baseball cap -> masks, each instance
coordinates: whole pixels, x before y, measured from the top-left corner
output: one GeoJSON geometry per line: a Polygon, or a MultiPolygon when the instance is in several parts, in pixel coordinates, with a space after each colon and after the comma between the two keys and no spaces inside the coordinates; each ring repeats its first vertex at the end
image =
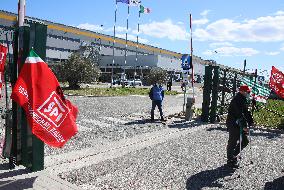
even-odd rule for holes
{"type": "Polygon", "coordinates": [[[250,88],[246,85],[242,85],[239,87],[239,91],[247,92],[250,93],[251,92],[250,88]]]}

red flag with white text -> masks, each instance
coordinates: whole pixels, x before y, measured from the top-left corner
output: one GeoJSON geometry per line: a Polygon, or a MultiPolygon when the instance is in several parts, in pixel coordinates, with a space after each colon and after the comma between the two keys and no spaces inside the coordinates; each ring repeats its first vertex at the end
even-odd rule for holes
{"type": "Polygon", "coordinates": [[[76,121],[78,110],[70,101],[65,98],[56,77],[46,63],[32,50],[31,50],[21,70],[12,92],[11,98],[19,104],[25,110],[27,118],[33,134],[47,144],[54,147],[61,147],[73,136],[77,133],[78,129],[76,121]]]}
{"type": "Polygon", "coordinates": [[[2,87],[4,80],[4,72],[6,59],[7,53],[8,48],[5,46],[1,44],[0,45],[0,98],[1,96],[2,87]]]}
{"type": "Polygon", "coordinates": [[[269,85],[272,90],[278,95],[283,98],[284,98],[284,74],[273,66],[271,72],[270,80],[269,85]]]}

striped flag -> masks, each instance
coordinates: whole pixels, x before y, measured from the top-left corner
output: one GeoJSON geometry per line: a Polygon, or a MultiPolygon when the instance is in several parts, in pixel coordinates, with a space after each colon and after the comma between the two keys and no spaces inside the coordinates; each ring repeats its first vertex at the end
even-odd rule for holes
{"type": "Polygon", "coordinates": [[[139,6],[141,2],[142,1],[136,0],[129,0],[129,6],[139,6]]]}
{"type": "Polygon", "coordinates": [[[140,13],[149,14],[151,12],[150,8],[147,8],[141,5],[140,6],[140,12],[139,10],[140,13]]]}
{"type": "Polygon", "coordinates": [[[121,2],[122,3],[129,4],[129,0],[116,0],[116,3],[121,2]]]}
{"type": "Polygon", "coordinates": [[[270,94],[270,89],[263,86],[257,83],[256,83],[252,80],[248,78],[244,78],[246,77],[243,78],[241,83],[244,84],[245,84],[251,88],[249,89],[252,89],[251,97],[252,96],[254,97],[256,101],[266,103],[266,101],[270,94]]]}

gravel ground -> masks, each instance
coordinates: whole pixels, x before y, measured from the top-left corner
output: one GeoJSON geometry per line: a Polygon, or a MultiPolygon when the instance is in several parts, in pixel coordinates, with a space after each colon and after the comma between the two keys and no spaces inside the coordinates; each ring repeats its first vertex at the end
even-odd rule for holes
{"type": "MultiPolygon", "coordinates": [[[[150,115],[151,102],[147,96],[129,96],[125,97],[68,97],[72,102],[78,106],[80,111],[78,119],[79,131],[77,135],[68,142],[63,149],[55,149],[45,146],[45,153],[47,160],[46,170],[64,179],[85,189],[194,189],[277,189],[284,189],[284,182],[282,160],[284,154],[283,145],[284,133],[275,130],[255,129],[252,138],[252,156],[253,164],[250,164],[250,152],[248,148],[245,149],[241,169],[231,170],[225,167],[226,157],[226,146],[228,135],[224,126],[219,124],[209,125],[196,122],[189,123],[178,117],[173,117],[165,124],[158,122],[152,123],[146,122],[150,115]],[[80,160],[76,154],[80,152],[83,156],[86,150],[92,151],[86,154],[86,158],[80,160]],[[63,163],[54,166],[53,163],[67,159],[70,155],[69,164],[63,163]],[[70,167],[68,173],[68,164],[79,167],[70,167]],[[58,169],[53,171],[52,167],[58,169]]],[[[183,96],[166,96],[164,105],[165,116],[182,111],[183,96]]],[[[8,161],[0,159],[0,165],[8,161]]]]}
{"type": "MultiPolygon", "coordinates": [[[[185,135],[180,138],[174,139],[130,153],[119,158],[104,161],[98,164],[86,167],[59,175],[64,179],[85,189],[283,189],[284,185],[282,169],[282,159],[284,155],[283,146],[284,141],[283,139],[284,135],[278,131],[256,130],[253,134],[252,150],[253,154],[252,159],[254,163],[249,165],[250,158],[250,153],[249,149],[245,149],[242,164],[243,167],[237,170],[231,170],[223,165],[226,161],[225,150],[228,135],[224,126],[214,125],[208,125],[204,128],[196,127],[201,129],[192,133],[185,135]]],[[[186,130],[194,130],[191,128],[186,128],[186,130]]]]}
{"type": "MultiPolygon", "coordinates": [[[[79,132],[67,143],[63,149],[56,149],[45,146],[45,155],[51,155],[78,150],[89,147],[96,147],[96,145],[101,145],[111,141],[115,141],[126,138],[130,138],[141,133],[147,133],[163,129],[164,125],[158,122],[154,124],[146,121],[151,118],[150,117],[151,102],[147,96],[109,97],[68,97],[79,109],[79,115],[77,121],[79,132]]],[[[182,94],[177,96],[166,96],[163,104],[164,114],[167,115],[182,112],[183,98],[182,94]]],[[[158,119],[159,115],[156,107],[155,117],[158,119]]]]}

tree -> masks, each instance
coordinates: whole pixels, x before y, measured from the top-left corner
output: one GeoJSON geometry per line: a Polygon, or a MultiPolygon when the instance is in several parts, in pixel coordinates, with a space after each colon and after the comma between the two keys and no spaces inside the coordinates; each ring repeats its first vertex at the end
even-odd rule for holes
{"type": "Polygon", "coordinates": [[[99,53],[98,48],[97,48],[93,46],[80,46],[79,50],[71,54],[71,55],[67,61],[63,63],[59,66],[60,75],[61,75],[63,81],[67,81],[69,85],[69,88],[73,89],[77,89],[80,88],[79,83],[82,82],[88,83],[95,82],[99,77],[101,73],[101,72],[98,66],[99,53]]]}
{"type": "Polygon", "coordinates": [[[161,84],[165,84],[167,80],[168,75],[166,70],[161,69],[163,68],[155,67],[157,68],[152,68],[150,71],[150,72],[146,78],[146,80],[147,84],[151,84],[152,85],[156,83],[161,84]]]}

